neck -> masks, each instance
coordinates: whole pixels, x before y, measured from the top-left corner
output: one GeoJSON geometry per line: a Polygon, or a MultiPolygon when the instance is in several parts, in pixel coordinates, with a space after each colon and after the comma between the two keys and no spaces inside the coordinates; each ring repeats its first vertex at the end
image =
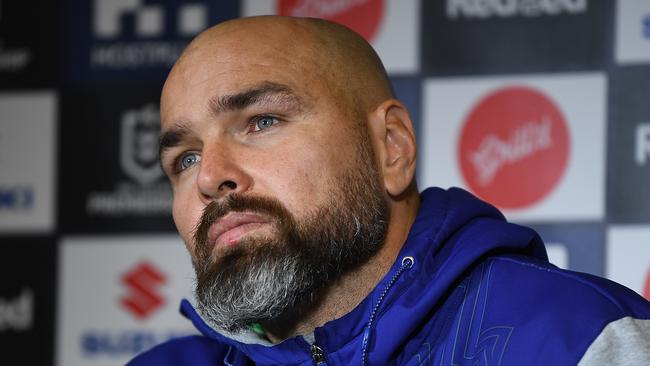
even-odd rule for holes
{"type": "MultiPolygon", "coordinates": [[[[325,288],[316,302],[296,319],[294,318],[289,321],[272,321],[263,323],[267,336],[274,344],[286,339],[298,335],[304,335],[313,332],[315,328],[321,326],[330,321],[337,319],[350,312],[363,301],[387,273],[395,261],[406,239],[417,214],[419,206],[419,195],[416,193],[391,204],[391,215],[384,244],[381,248],[370,260],[354,270],[346,273],[325,288]]],[[[288,316],[294,317],[295,313],[288,316]]]]}

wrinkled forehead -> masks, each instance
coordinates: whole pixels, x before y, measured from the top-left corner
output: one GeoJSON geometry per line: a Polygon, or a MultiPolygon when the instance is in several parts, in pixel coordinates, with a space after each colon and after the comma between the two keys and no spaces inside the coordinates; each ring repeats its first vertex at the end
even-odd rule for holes
{"type": "Polygon", "coordinates": [[[330,92],[332,88],[327,85],[327,73],[318,55],[314,50],[314,44],[308,42],[309,38],[303,35],[290,40],[286,32],[274,32],[266,34],[236,31],[231,31],[201,36],[191,44],[172,70],[164,86],[161,101],[161,112],[164,116],[170,113],[172,107],[185,104],[184,99],[191,100],[204,97],[208,94],[231,94],[265,82],[288,85],[295,93],[314,98],[330,92]]]}

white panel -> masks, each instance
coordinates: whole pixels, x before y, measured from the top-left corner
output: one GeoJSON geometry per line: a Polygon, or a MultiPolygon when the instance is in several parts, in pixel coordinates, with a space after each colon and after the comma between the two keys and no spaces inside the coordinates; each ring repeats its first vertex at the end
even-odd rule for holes
{"type": "Polygon", "coordinates": [[[47,232],[53,229],[54,225],[55,182],[54,173],[56,150],[56,95],[51,92],[32,93],[0,94],[0,173],[0,232],[22,232],[26,233],[47,232]]]}
{"type": "Polygon", "coordinates": [[[540,201],[522,209],[504,211],[509,219],[546,221],[569,220],[594,220],[603,218],[604,206],[605,124],[606,76],[601,73],[568,73],[564,74],[542,74],[499,77],[453,78],[427,79],[423,87],[423,121],[419,138],[419,187],[438,186],[442,187],[459,186],[467,188],[458,163],[457,146],[462,127],[468,114],[487,94],[508,86],[524,86],[542,92],[556,104],[565,117],[570,141],[568,164],[563,176],[551,192],[540,201]]]}
{"type": "Polygon", "coordinates": [[[650,285],[650,226],[613,226],[608,229],[607,240],[607,255],[606,274],[607,278],[624,285],[636,291],[641,294],[645,293],[650,293],[650,288],[644,288],[650,285]]]}
{"type": "Polygon", "coordinates": [[[569,269],[569,255],[567,249],[564,245],[551,243],[547,243],[546,246],[547,253],[549,258],[549,262],[563,269],[569,269]]]}
{"type": "MultiPolygon", "coordinates": [[[[419,70],[419,56],[420,18],[419,14],[420,4],[419,0],[380,0],[384,7],[384,15],[378,30],[371,43],[381,58],[387,71],[392,74],[414,74],[419,70]]],[[[242,15],[248,16],[276,14],[277,0],[262,1],[258,0],[244,0],[242,4],[242,15]]],[[[349,0],[349,6],[364,3],[369,0],[349,0]]],[[[301,0],[297,3],[310,5],[320,0],[301,0]]],[[[345,7],[345,1],[337,1],[336,4],[345,7]]],[[[357,16],[361,18],[365,15],[361,13],[357,16]]]]}
{"type": "Polygon", "coordinates": [[[241,8],[243,16],[251,16],[266,15],[275,14],[276,10],[276,0],[245,0],[241,2],[241,8]]]}
{"type": "Polygon", "coordinates": [[[189,257],[181,240],[175,235],[163,236],[70,237],[63,240],[60,254],[59,293],[57,328],[57,366],[114,366],[123,365],[133,357],[139,346],[138,342],[157,343],[164,341],[171,335],[183,335],[195,333],[193,325],[178,313],[180,299],[189,296],[193,288],[193,271],[189,257]],[[122,277],[138,270],[144,262],[164,278],[159,282],[142,280],[146,292],[125,284],[122,277]],[[151,297],[162,300],[162,304],[142,316],[138,316],[121,302],[123,298],[130,298],[141,304],[146,304],[151,297]]]}
{"type": "Polygon", "coordinates": [[[650,1],[646,0],[621,0],[617,2],[616,23],[616,58],[617,62],[622,64],[639,63],[650,63],[650,1]]]}
{"type": "Polygon", "coordinates": [[[420,17],[419,15],[420,5],[419,1],[413,0],[388,0],[385,2],[386,10],[385,19],[378,33],[377,37],[373,40],[372,44],[382,61],[388,73],[393,74],[415,74],[419,69],[419,57],[420,17]]]}

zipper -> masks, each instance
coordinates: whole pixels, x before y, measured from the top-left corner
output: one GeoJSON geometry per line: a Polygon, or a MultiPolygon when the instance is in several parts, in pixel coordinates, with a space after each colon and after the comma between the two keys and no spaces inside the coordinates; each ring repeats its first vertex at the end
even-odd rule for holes
{"type": "MultiPolygon", "coordinates": [[[[414,263],[414,258],[410,256],[407,256],[402,258],[401,266],[391,278],[380,295],[372,310],[370,317],[364,331],[362,343],[362,357],[361,362],[362,366],[366,366],[368,362],[368,347],[370,340],[370,335],[373,325],[381,304],[389,291],[404,271],[413,267],[414,263]]],[[[314,343],[307,342],[310,346],[310,352],[314,366],[327,366],[325,357],[325,353],[322,348],[321,348],[314,343]]]]}
{"type": "Polygon", "coordinates": [[[310,351],[311,355],[314,365],[319,366],[326,366],[325,354],[323,350],[315,344],[311,344],[310,347],[310,351]]]}
{"type": "Polygon", "coordinates": [[[401,266],[391,278],[380,295],[378,300],[373,308],[363,334],[362,345],[361,365],[366,366],[368,363],[368,350],[372,328],[381,304],[384,300],[389,291],[403,272],[408,269],[412,268],[414,262],[414,258],[410,256],[405,256],[402,260],[401,266]]]}

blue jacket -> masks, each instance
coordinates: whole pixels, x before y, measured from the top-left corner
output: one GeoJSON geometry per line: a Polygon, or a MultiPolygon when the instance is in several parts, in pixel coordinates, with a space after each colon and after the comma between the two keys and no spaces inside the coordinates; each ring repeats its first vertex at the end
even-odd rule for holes
{"type": "MultiPolygon", "coordinates": [[[[641,335],[650,322],[650,304],[632,291],[610,281],[586,274],[562,270],[548,263],[543,243],[535,232],[528,228],[508,223],[498,210],[461,189],[430,188],[422,193],[421,208],[397,260],[385,277],[360,305],[342,318],[331,321],[314,331],[315,343],[323,352],[322,365],[513,365],[577,365],[591,347],[591,361],[599,359],[598,348],[607,325],[630,319],[641,335]]],[[[204,336],[192,336],[169,341],[135,358],[129,365],[135,366],[148,365],[314,365],[313,352],[315,348],[303,337],[296,337],[275,345],[238,340],[222,335],[207,324],[185,299],[180,308],[204,336]]],[[[630,347],[629,341],[620,347],[630,347]]]]}

